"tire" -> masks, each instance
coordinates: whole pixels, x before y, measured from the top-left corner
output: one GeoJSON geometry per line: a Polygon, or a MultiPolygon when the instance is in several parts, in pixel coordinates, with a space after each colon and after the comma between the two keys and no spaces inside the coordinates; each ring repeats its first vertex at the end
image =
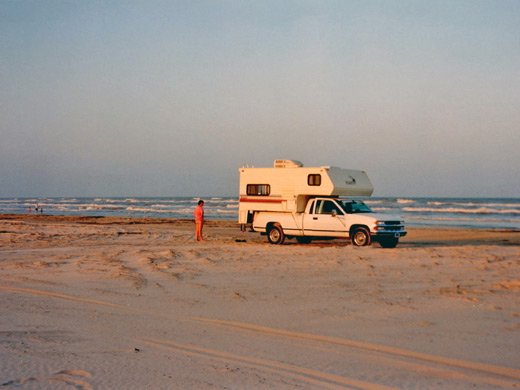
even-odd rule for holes
{"type": "Polygon", "coordinates": [[[285,235],[282,228],[279,224],[275,224],[269,229],[268,234],[268,241],[272,244],[276,244],[278,245],[283,243],[285,238],[285,235]]]}
{"type": "Polygon", "coordinates": [[[296,239],[298,243],[303,244],[308,244],[313,240],[309,237],[301,236],[297,236],[296,239]]]}
{"type": "Polygon", "coordinates": [[[352,244],[356,246],[367,246],[371,244],[371,239],[369,231],[365,228],[361,227],[354,229],[352,234],[351,236],[352,244]]]}
{"type": "Polygon", "coordinates": [[[380,245],[384,248],[394,248],[396,247],[399,240],[398,238],[393,237],[389,237],[387,238],[383,238],[379,240],[380,245]]]}

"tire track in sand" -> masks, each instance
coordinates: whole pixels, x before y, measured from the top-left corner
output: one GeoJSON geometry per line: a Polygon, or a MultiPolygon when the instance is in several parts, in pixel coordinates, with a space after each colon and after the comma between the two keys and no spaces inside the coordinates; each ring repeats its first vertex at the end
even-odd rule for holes
{"type": "MultiPolygon", "coordinates": [[[[452,369],[465,369],[487,374],[513,379],[520,380],[520,370],[512,368],[437,356],[382,345],[366,343],[341,338],[296,332],[239,322],[199,317],[179,317],[183,320],[203,323],[239,331],[297,340],[350,347],[388,355],[391,360],[401,356],[416,361],[423,361],[442,365],[452,369]]],[[[347,386],[364,389],[389,388],[371,383],[292,365],[275,361],[255,358],[202,348],[192,345],[181,344],[173,341],[154,339],[139,340],[146,344],[160,348],[164,348],[178,352],[229,362],[238,363],[242,365],[274,372],[334,389],[343,388],[347,386]]],[[[136,308],[99,300],[74,296],[34,289],[0,286],[0,290],[17,293],[33,294],[50,297],[135,311],[143,311],[136,308]]],[[[506,387],[518,387],[518,382],[503,381],[497,378],[475,378],[471,379],[506,387]]],[[[415,362],[409,364],[418,365],[415,362]]],[[[460,372],[454,370],[455,374],[460,372]]]]}
{"type": "Polygon", "coordinates": [[[257,358],[195,346],[196,345],[183,344],[170,340],[150,338],[135,339],[135,341],[154,347],[188,355],[195,356],[228,363],[237,364],[252,368],[276,373],[302,381],[335,390],[353,389],[374,390],[396,390],[396,388],[337,375],[272,360],[257,358]]]}
{"type": "MultiPolygon", "coordinates": [[[[452,368],[459,368],[466,369],[513,379],[520,380],[520,370],[512,368],[469,361],[438,356],[375,344],[360,342],[341,338],[296,332],[239,322],[197,317],[189,317],[188,320],[205,323],[209,323],[217,326],[259,334],[309,341],[339,345],[377,352],[394,356],[409,358],[415,360],[424,361],[438,364],[452,368]]],[[[509,382],[500,384],[503,385],[519,385],[516,383],[509,382]]],[[[490,382],[497,384],[492,378],[490,382]]]]}
{"type": "Polygon", "coordinates": [[[130,310],[139,310],[129,306],[125,306],[99,300],[87,298],[82,298],[69,295],[40,290],[24,288],[9,287],[5,286],[0,286],[0,290],[3,290],[18,293],[27,293],[31,294],[40,295],[69,300],[77,301],[85,303],[101,305],[125,309],[130,310]]]}
{"type": "Polygon", "coordinates": [[[92,376],[89,372],[81,370],[64,370],[55,373],[51,376],[47,377],[30,377],[28,378],[11,380],[1,384],[0,386],[4,387],[11,386],[18,387],[21,385],[28,383],[34,383],[36,387],[43,382],[48,382],[50,383],[57,382],[82,390],[92,390],[91,384],[82,379],[77,379],[76,377],[87,379],[90,379],[92,376]]]}

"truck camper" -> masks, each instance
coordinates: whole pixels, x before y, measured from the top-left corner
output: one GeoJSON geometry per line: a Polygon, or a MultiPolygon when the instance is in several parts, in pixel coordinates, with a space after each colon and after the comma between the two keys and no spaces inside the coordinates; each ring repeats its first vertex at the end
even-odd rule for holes
{"type": "Polygon", "coordinates": [[[384,247],[395,247],[400,237],[405,236],[404,222],[396,218],[373,213],[362,201],[351,199],[355,197],[369,197],[374,191],[373,185],[365,172],[328,166],[314,167],[304,167],[301,162],[294,160],[275,160],[274,167],[263,168],[245,167],[240,168],[239,201],[239,223],[244,231],[247,225],[253,230],[267,235],[271,244],[282,244],[286,238],[295,238],[302,243],[318,238],[350,238],[355,246],[369,245],[373,241],[378,241],[384,247]]]}

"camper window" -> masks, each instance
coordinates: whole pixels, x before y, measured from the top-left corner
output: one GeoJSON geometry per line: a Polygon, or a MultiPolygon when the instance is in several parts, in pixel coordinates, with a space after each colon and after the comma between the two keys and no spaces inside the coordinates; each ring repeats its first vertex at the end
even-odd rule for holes
{"type": "Polygon", "coordinates": [[[308,177],[308,185],[311,186],[320,186],[321,184],[321,175],[319,174],[309,174],[308,177]]]}
{"type": "Polygon", "coordinates": [[[251,184],[247,185],[247,195],[257,195],[266,196],[270,195],[270,185],[268,184],[251,184]]]}

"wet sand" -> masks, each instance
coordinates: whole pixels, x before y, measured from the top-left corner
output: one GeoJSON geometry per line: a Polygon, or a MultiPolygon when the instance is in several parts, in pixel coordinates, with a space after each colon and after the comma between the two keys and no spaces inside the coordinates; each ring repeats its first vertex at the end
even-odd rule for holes
{"type": "Polygon", "coordinates": [[[194,224],[191,220],[0,215],[0,385],[7,389],[218,389],[367,389],[408,388],[491,389],[520,388],[520,233],[507,231],[408,228],[409,233],[395,249],[383,249],[376,244],[363,248],[354,247],[346,240],[320,241],[299,245],[294,239],[275,247],[257,233],[241,232],[233,221],[210,221],[205,225],[206,243],[194,241],[194,224]]]}

